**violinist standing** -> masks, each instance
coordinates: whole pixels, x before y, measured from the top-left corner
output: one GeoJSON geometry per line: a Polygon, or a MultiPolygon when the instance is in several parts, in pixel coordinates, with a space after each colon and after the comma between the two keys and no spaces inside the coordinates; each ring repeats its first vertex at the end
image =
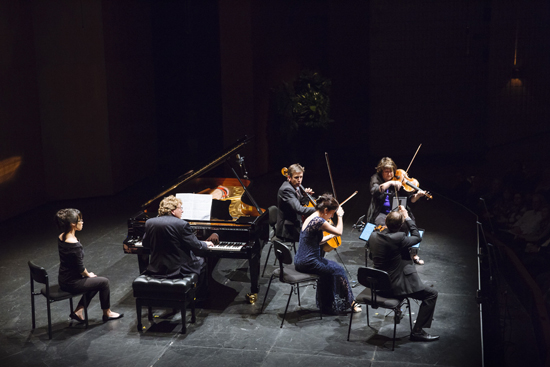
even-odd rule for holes
{"type": "MultiPolygon", "coordinates": [[[[300,232],[302,224],[302,216],[307,217],[315,212],[315,208],[303,206],[308,203],[308,198],[304,193],[300,191],[305,169],[298,163],[291,165],[288,169],[287,180],[281,186],[278,191],[278,196],[277,200],[278,206],[278,215],[276,227],[276,236],[284,242],[298,242],[300,237],[300,232]]],[[[309,187],[303,190],[308,194],[313,194],[313,192],[309,187]]]]}
{"type": "MultiPolygon", "coordinates": [[[[385,157],[381,159],[376,167],[376,173],[370,177],[370,191],[372,198],[366,217],[367,222],[375,224],[377,226],[384,226],[386,217],[391,212],[392,206],[392,202],[396,192],[401,196],[405,196],[408,198],[406,208],[411,219],[414,220],[414,216],[411,211],[408,202],[414,203],[423,196],[425,196],[425,192],[420,190],[413,194],[403,190],[401,182],[397,180],[393,180],[397,167],[394,161],[390,157],[385,157]]],[[[411,258],[416,264],[423,265],[424,261],[419,258],[416,248],[411,248],[411,258]]],[[[408,233],[408,228],[404,225],[401,229],[401,231],[408,233]]]]}

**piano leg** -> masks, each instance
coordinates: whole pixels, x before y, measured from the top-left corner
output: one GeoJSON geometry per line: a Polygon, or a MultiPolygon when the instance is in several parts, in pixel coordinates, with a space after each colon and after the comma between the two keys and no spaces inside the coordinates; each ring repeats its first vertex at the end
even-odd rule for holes
{"type": "Polygon", "coordinates": [[[249,267],[251,286],[251,292],[246,295],[248,303],[254,304],[257,299],[257,295],[259,291],[259,286],[260,264],[260,253],[257,252],[252,254],[249,260],[249,267]]]}

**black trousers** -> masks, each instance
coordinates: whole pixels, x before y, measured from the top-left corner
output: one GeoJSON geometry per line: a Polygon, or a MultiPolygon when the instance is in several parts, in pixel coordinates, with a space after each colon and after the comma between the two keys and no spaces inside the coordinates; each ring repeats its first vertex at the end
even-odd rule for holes
{"type": "Polygon", "coordinates": [[[438,291],[433,288],[429,287],[425,287],[425,289],[421,291],[406,295],[407,297],[418,300],[422,301],[418,313],[414,328],[416,330],[423,328],[430,328],[432,322],[438,295],[438,291]]]}
{"type": "Polygon", "coordinates": [[[209,275],[208,266],[207,262],[204,262],[199,275],[198,278],[196,293],[195,295],[197,299],[205,300],[209,298],[209,275]]]}
{"type": "Polygon", "coordinates": [[[77,293],[86,292],[87,304],[84,304],[84,297],[82,297],[78,304],[77,308],[84,307],[88,307],[89,304],[92,298],[99,292],[100,303],[103,310],[110,308],[110,295],[109,280],[104,277],[94,277],[92,278],[83,278],[69,284],[60,284],[62,290],[73,293],[77,293]]]}

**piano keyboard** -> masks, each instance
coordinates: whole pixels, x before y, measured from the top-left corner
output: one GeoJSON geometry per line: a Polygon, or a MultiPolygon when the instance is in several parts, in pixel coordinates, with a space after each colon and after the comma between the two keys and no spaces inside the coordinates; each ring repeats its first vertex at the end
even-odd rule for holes
{"type": "Polygon", "coordinates": [[[247,244],[244,242],[226,242],[220,241],[219,244],[208,248],[209,251],[240,251],[242,247],[247,244]]]}
{"type": "MultiPolygon", "coordinates": [[[[209,251],[240,251],[242,247],[247,244],[244,242],[226,242],[220,241],[219,244],[208,248],[209,251]]],[[[137,241],[132,244],[136,247],[142,247],[142,243],[141,241],[137,241]]]]}

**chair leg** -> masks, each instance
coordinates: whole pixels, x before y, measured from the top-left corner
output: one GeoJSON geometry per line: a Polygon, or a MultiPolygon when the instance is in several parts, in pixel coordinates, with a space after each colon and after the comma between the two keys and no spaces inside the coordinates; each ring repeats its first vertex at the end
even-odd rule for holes
{"type": "Polygon", "coordinates": [[[31,300],[32,318],[32,328],[34,331],[35,327],[35,302],[34,297],[35,297],[32,291],[31,292],[31,300]]]}
{"type": "Polygon", "coordinates": [[[49,339],[52,339],[52,335],[51,318],[51,314],[50,299],[48,298],[46,299],[47,303],[47,307],[48,325],[48,331],[49,339]]]}
{"type": "MultiPolygon", "coordinates": [[[[85,292],[83,296],[83,301],[85,306],[84,307],[85,324],[85,328],[88,328],[89,322],[88,317],[88,313],[87,306],[88,308],[87,296],[85,292]]],[[[71,299],[72,301],[72,298],[71,299]]]]}
{"type": "MultiPolygon", "coordinates": [[[[352,324],[353,316],[353,312],[350,313],[350,318],[348,332],[347,341],[349,341],[350,335],[352,324]]],[[[367,306],[368,308],[368,305],[367,306]]]]}
{"type": "MultiPolygon", "coordinates": [[[[319,308],[320,318],[322,321],[322,312],[321,308],[319,308]]],[[[317,278],[315,285],[315,289],[317,289],[318,285],[318,280],[317,278]]]]}
{"type": "Polygon", "coordinates": [[[293,291],[294,287],[292,284],[291,289],[287,303],[284,313],[282,321],[280,328],[282,328],[286,315],[290,301],[293,291]]]}
{"type": "Polygon", "coordinates": [[[367,322],[367,326],[369,326],[370,328],[369,317],[369,306],[370,305],[366,304],[366,310],[367,322]]]}
{"type": "Polygon", "coordinates": [[[148,306],[148,320],[151,320],[152,322],[153,318],[152,306],[148,306]]]}
{"type": "Polygon", "coordinates": [[[300,296],[299,282],[298,284],[297,282],[296,286],[298,298],[298,302],[300,307],[301,307],[300,296]]]}
{"type": "Polygon", "coordinates": [[[193,286],[190,291],[191,293],[191,303],[190,301],[191,309],[191,323],[195,323],[196,322],[195,303],[195,289],[193,286]]]}
{"type": "Polygon", "coordinates": [[[270,242],[270,245],[264,266],[263,272],[262,273],[262,277],[264,277],[266,268],[267,266],[269,257],[272,250],[273,244],[273,242],[270,242]]]}
{"type": "Polygon", "coordinates": [[[263,311],[264,306],[267,298],[271,283],[273,279],[273,274],[270,278],[266,292],[264,298],[261,308],[260,313],[264,312],[263,311]]]}
{"type": "Polygon", "coordinates": [[[397,324],[397,318],[394,317],[394,327],[393,338],[392,347],[392,351],[394,351],[395,345],[396,332],[397,324]]]}
{"type": "Polygon", "coordinates": [[[72,296],[70,299],[69,297],[70,307],[70,313],[72,314],[74,312],[73,301],[72,296]]]}
{"type": "Polygon", "coordinates": [[[182,327],[181,334],[186,334],[187,329],[186,328],[186,303],[185,296],[183,300],[181,303],[181,309],[182,327]]]}
{"type": "Polygon", "coordinates": [[[142,332],[143,327],[142,322],[142,314],[141,316],[142,307],[141,302],[139,298],[136,298],[136,304],[137,322],[137,328],[138,332],[142,332]]]}

